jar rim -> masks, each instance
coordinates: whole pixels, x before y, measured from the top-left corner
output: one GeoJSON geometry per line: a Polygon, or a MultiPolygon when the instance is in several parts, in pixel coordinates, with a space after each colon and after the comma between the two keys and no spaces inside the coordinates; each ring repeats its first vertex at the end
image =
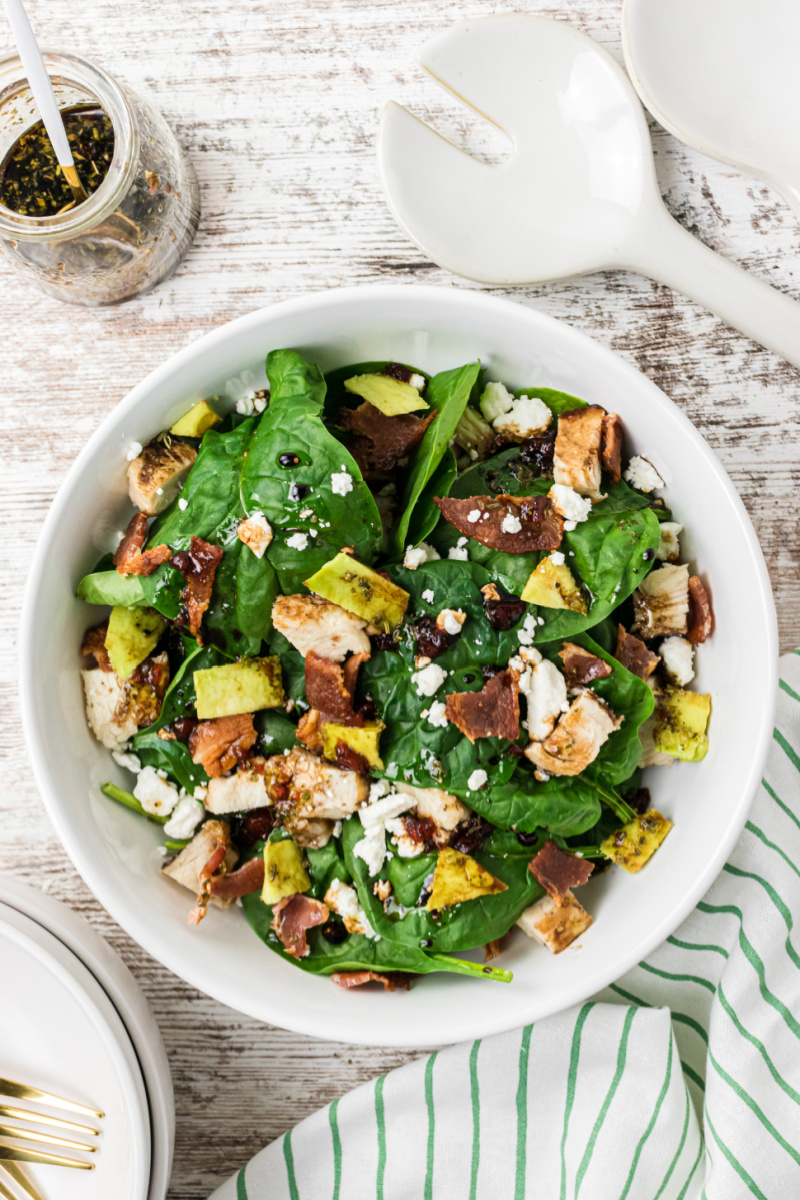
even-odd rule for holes
{"type": "MultiPolygon", "coordinates": [[[[43,50],[42,57],[49,74],[55,83],[71,85],[86,92],[97,101],[111,119],[115,138],[112,162],[100,186],[81,205],[63,212],[43,216],[19,214],[0,203],[0,233],[21,241],[57,241],[83,233],[97,226],[116,208],[129,187],[134,175],[138,156],[138,127],[132,107],[124,90],[105,70],[78,56],[43,50]]],[[[23,89],[30,87],[21,59],[15,51],[0,56],[0,108],[23,89]]]]}

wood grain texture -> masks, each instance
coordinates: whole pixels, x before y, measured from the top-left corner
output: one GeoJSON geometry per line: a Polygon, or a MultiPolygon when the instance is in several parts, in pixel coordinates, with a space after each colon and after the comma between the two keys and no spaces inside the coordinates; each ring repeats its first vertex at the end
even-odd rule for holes
{"type": "MultiPolygon", "coordinates": [[[[119,951],[141,983],[164,1035],[174,1073],[179,1131],[171,1200],[198,1200],[261,1146],[320,1105],[416,1054],[319,1043],[242,1018],[177,980],[129,940],[92,898],[56,841],[33,785],[20,730],[16,690],[16,637],[24,580],[40,524],[65,472],[93,429],[134,384],[174,351],[214,326],[264,305],[313,290],[385,280],[468,287],[424,260],[394,224],[381,195],[376,172],[375,135],[379,111],[388,97],[406,104],[450,137],[492,162],[505,153],[503,139],[443,93],[418,67],[413,55],[426,38],[458,20],[492,10],[483,0],[182,0],[144,0],[132,7],[119,0],[74,0],[66,7],[28,0],[32,19],[44,45],[82,53],[152,98],[172,123],[196,164],[204,208],[197,241],[177,275],[151,295],[111,310],[81,310],[40,297],[0,262],[1,377],[0,510],[5,568],[0,575],[0,716],[3,793],[0,802],[0,869],[42,886],[83,914],[119,951]]],[[[618,352],[658,383],[701,429],[729,471],[758,530],[777,594],[782,649],[800,644],[800,411],[797,372],[678,294],[634,275],[611,273],[537,288],[497,291],[578,327],[618,352]]],[[[800,292],[800,227],[777,194],[653,130],[658,176],[670,211],[706,243],[791,295],[800,292]]],[[[618,0],[574,0],[556,8],[530,0],[521,7],[576,22],[620,57],[618,0]]]]}

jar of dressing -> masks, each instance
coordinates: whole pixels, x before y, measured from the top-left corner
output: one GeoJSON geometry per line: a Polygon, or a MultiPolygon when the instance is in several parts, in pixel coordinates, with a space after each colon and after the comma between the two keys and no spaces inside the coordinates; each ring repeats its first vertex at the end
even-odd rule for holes
{"type": "Polygon", "coordinates": [[[73,304],[97,306],[121,302],[152,288],[175,270],[191,244],[199,218],[199,195],[195,171],[166,122],[148,103],[94,65],[73,56],[45,52],[44,58],[66,126],[76,168],[89,197],[77,204],[58,167],[19,57],[13,53],[0,58],[0,253],[49,295],[73,304]]]}

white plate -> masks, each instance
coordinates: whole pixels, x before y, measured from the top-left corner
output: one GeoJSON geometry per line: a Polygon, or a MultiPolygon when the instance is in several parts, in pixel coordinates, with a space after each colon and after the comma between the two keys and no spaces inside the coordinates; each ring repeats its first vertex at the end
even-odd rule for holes
{"type": "Polygon", "coordinates": [[[656,386],[614,354],[571,328],[523,306],[476,291],[403,285],[334,291],[281,304],[219,328],[173,357],[133,390],[96,432],[72,468],[48,516],[29,576],[20,644],[22,714],[36,777],[56,831],[88,884],[122,926],[158,960],[200,990],[265,1021],[321,1037],[371,1044],[406,1045],[442,1043],[491,1034],[561,1010],[596,992],[646,955],[678,925],[718,873],[743,826],[771,737],[776,681],[777,643],[774,607],[764,562],[748,516],[722,466],[696,430],[656,386]],[[102,781],[131,782],[89,734],[84,717],[77,649],[84,629],[99,615],[74,601],[75,586],[131,515],[125,488],[126,451],[132,440],[146,442],[202,396],[225,393],[226,381],[248,369],[264,380],[263,361],[268,349],[295,346],[326,369],[360,360],[394,358],[435,371],[480,357],[492,376],[514,386],[550,384],[621,413],[632,446],[653,460],[667,482],[666,497],[687,529],[685,551],[711,587],[717,618],[716,633],[698,655],[697,687],[714,695],[710,753],[703,763],[654,772],[650,781],[655,806],[677,821],[668,841],[639,877],[609,870],[586,888],[586,901],[596,920],[579,945],[556,957],[518,937],[503,959],[517,974],[509,986],[450,976],[428,977],[404,995],[339,990],[327,980],[308,976],[271,953],[253,936],[241,912],[211,912],[198,930],[186,926],[191,894],[158,876],[157,830],[99,794],[102,781]]]}
{"type": "MultiPolygon", "coordinates": [[[[25,1169],[44,1196],[57,1194],[63,1200],[146,1200],[150,1176],[150,1127],[146,1093],[138,1063],[123,1023],[97,981],[71,951],[34,921],[8,906],[0,906],[0,960],[3,964],[3,986],[0,990],[0,1059],[3,1074],[104,1111],[101,1136],[91,1173],[33,1164],[25,1169]]],[[[89,1159],[79,1152],[55,1150],[70,1157],[89,1159]]]]}
{"type": "Polygon", "coordinates": [[[81,960],[102,987],[126,1027],[142,1072],[150,1113],[151,1139],[151,1167],[148,1200],[164,1200],[167,1193],[172,1164],[175,1134],[175,1110],[171,1074],[161,1035],[143,994],[133,976],[118,955],[92,927],[64,904],[8,876],[1,876],[0,881],[0,903],[27,916],[49,931],[81,960]]]}

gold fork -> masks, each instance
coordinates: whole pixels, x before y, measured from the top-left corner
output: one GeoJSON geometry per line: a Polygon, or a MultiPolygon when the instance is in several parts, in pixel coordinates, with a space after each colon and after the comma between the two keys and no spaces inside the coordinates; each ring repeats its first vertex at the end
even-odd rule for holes
{"type": "MultiPolygon", "coordinates": [[[[82,1137],[99,1138],[101,1129],[24,1108],[0,1102],[0,1138],[33,1143],[29,1147],[10,1145],[4,1140],[0,1142],[0,1169],[21,1187],[32,1200],[42,1200],[18,1164],[23,1163],[53,1165],[85,1170],[94,1170],[94,1163],[50,1152],[49,1147],[94,1154],[98,1144],[63,1136],[64,1133],[77,1134],[82,1137]],[[60,1133],[42,1132],[21,1125],[9,1124],[6,1119],[57,1129],[60,1133]]],[[[105,1113],[37,1088],[0,1077],[0,1096],[25,1101],[32,1101],[75,1114],[90,1116],[102,1121],[105,1113]]],[[[1,1180],[0,1195],[5,1200],[19,1200],[1,1180]]]]}

